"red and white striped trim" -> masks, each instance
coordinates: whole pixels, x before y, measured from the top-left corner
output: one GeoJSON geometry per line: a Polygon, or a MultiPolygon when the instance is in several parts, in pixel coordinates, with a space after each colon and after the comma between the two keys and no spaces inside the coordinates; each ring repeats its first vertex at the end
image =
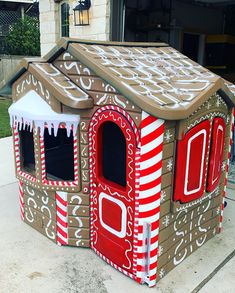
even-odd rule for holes
{"type": "MultiPolygon", "coordinates": [[[[90,157],[89,161],[90,167],[90,221],[91,225],[90,230],[91,248],[103,259],[112,266],[118,270],[131,278],[136,279],[137,264],[138,248],[138,218],[139,200],[138,202],[139,194],[139,175],[140,161],[139,163],[140,155],[140,150],[141,149],[137,148],[136,153],[136,159],[135,163],[136,171],[136,184],[135,182],[136,187],[135,194],[136,198],[135,199],[135,219],[134,226],[135,224],[133,239],[133,272],[132,274],[123,269],[104,256],[94,247],[93,233],[93,226],[92,224],[94,219],[93,204],[93,199],[94,191],[93,186],[94,182],[92,169],[94,165],[94,158],[90,157]]],[[[89,129],[89,153],[92,154],[92,150],[93,136],[94,134],[92,130],[94,125],[97,123],[97,117],[101,115],[103,111],[110,110],[116,111],[122,114],[128,121],[132,127],[136,137],[136,142],[138,147],[140,147],[140,136],[139,131],[130,115],[122,109],[116,106],[103,106],[96,111],[93,116],[90,122],[89,129]]]]}
{"type": "Polygon", "coordinates": [[[41,177],[43,182],[46,178],[46,172],[45,159],[45,155],[44,140],[43,136],[40,135],[40,148],[41,164],[41,177]]]}
{"type": "Polygon", "coordinates": [[[24,222],[24,201],[23,186],[23,182],[21,181],[19,181],[19,193],[20,209],[21,218],[24,222]]]}
{"type": "Polygon", "coordinates": [[[18,174],[22,177],[33,182],[36,182],[36,177],[33,176],[33,175],[26,173],[22,171],[19,171],[18,174]]]}
{"type": "Polygon", "coordinates": [[[136,150],[135,173],[136,171],[135,180],[135,205],[134,224],[134,228],[133,247],[133,274],[137,275],[136,274],[137,272],[137,268],[138,248],[138,235],[139,215],[139,197],[140,177],[140,150],[138,147],[136,150]]]}
{"type": "Polygon", "coordinates": [[[67,193],[65,192],[56,191],[56,212],[57,232],[57,244],[60,245],[68,245],[68,212],[67,193]]]}
{"type": "Polygon", "coordinates": [[[160,212],[160,196],[161,188],[162,166],[163,148],[164,126],[164,120],[156,118],[142,111],[142,119],[140,127],[141,129],[141,147],[140,170],[140,182],[139,205],[138,249],[137,272],[137,280],[140,282],[145,282],[151,287],[156,284],[157,260],[160,212]]]}
{"type": "MultiPolygon", "coordinates": [[[[73,182],[67,181],[61,181],[47,180],[46,175],[45,153],[44,141],[44,138],[41,134],[40,137],[40,146],[41,164],[41,169],[42,183],[43,185],[54,186],[59,187],[57,186],[64,187],[74,187],[78,186],[79,182],[78,165],[78,143],[76,134],[75,133],[73,140],[74,148],[74,180],[73,182]]],[[[65,128],[64,124],[59,127],[61,128],[65,128]]]]}
{"type": "Polygon", "coordinates": [[[222,228],[223,217],[224,211],[224,207],[226,192],[227,184],[228,172],[230,160],[231,152],[232,140],[234,128],[235,110],[235,108],[233,108],[231,116],[231,129],[230,136],[229,147],[227,161],[226,168],[226,172],[224,182],[223,199],[221,206],[221,210],[219,224],[219,232],[221,232],[222,228]]]}
{"type": "Polygon", "coordinates": [[[19,145],[19,133],[17,127],[17,126],[16,124],[13,128],[13,133],[14,149],[15,155],[16,169],[17,174],[20,170],[21,166],[20,156],[19,145]]]}
{"type": "Polygon", "coordinates": [[[19,134],[17,126],[17,124],[15,124],[13,128],[13,134],[14,148],[15,156],[16,172],[18,175],[24,178],[33,182],[36,182],[36,177],[21,170],[20,150],[19,143],[19,134]]]}
{"type": "Polygon", "coordinates": [[[74,182],[77,186],[78,184],[79,175],[78,172],[78,143],[76,134],[75,133],[74,140],[74,182]]]}

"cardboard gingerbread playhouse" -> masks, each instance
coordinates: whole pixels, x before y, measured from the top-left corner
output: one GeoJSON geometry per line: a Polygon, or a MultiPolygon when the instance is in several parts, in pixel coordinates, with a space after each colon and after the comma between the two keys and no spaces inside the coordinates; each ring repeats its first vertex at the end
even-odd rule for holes
{"type": "Polygon", "coordinates": [[[221,230],[232,129],[234,121],[235,87],[218,76],[192,61],[168,45],[160,43],[129,43],[93,42],[68,39],[62,39],[54,49],[42,59],[25,59],[12,81],[14,102],[9,111],[13,130],[16,171],[19,184],[21,218],[28,224],[56,243],[79,247],[90,247],[102,258],[117,269],[138,282],[152,285],[221,230]]]}

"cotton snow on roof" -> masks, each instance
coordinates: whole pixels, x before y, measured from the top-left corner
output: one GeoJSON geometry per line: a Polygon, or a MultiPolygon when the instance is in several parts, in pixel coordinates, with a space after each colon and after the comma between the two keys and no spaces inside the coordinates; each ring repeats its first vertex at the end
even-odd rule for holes
{"type": "Polygon", "coordinates": [[[80,115],[61,114],[54,112],[51,108],[36,92],[32,90],[19,100],[11,105],[8,111],[9,111],[11,122],[11,126],[17,125],[20,129],[25,129],[26,126],[30,126],[30,130],[32,131],[33,125],[40,130],[40,134],[43,135],[45,127],[47,127],[50,135],[53,127],[54,130],[54,135],[57,135],[58,128],[61,123],[66,123],[67,133],[69,137],[71,128],[75,131],[72,132],[75,134],[80,119],[80,115]]]}

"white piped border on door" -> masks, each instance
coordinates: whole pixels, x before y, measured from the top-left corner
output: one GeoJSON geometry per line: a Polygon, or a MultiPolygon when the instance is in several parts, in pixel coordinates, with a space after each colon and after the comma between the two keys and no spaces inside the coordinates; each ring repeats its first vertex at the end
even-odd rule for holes
{"type": "Polygon", "coordinates": [[[126,235],[126,229],[127,215],[127,211],[125,206],[123,202],[106,194],[103,192],[101,192],[99,196],[99,217],[101,225],[108,231],[113,234],[120,238],[124,238],[126,235]],[[121,223],[121,229],[122,230],[118,231],[115,229],[104,223],[102,216],[102,201],[104,198],[116,204],[120,207],[122,212],[121,223]]]}

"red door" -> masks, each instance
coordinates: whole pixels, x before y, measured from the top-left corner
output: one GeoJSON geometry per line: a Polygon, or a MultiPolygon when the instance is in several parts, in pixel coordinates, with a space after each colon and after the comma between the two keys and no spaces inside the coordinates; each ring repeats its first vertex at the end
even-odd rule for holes
{"type": "Polygon", "coordinates": [[[90,156],[91,178],[91,205],[92,209],[91,232],[91,243],[92,247],[106,258],[128,272],[132,272],[133,258],[133,237],[135,201],[135,163],[136,141],[135,135],[131,126],[127,119],[121,113],[111,110],[105,110],[98,115],[93,117],[90,129],[90,156]]]}
{"type": "Polygon", "coordinates": [[[217,117],[213,119],[213,124],[212,133],[211,146],[209,164],[208,176],[207,185],[207,191],[209,192],[214,190],[218,184],[220,179],[222,163],[224,148],[225,136],[226,126],[224,121],[223,118],[222,118],[217,117]]]}
{"type": "Polygon", "coordinates": [[[208,142],[210,130],[210,124],[209,120],[205,120],[197,125],[187,132],[184,138],[178,142],[177,149],[177,161],[176,168],[175,181],[174,200],[178,200],[183,203],[191,201],[196,199],[202,196],[204,192],[205,188],[206,162],[207,153],[208,149],[208,142]]]}

